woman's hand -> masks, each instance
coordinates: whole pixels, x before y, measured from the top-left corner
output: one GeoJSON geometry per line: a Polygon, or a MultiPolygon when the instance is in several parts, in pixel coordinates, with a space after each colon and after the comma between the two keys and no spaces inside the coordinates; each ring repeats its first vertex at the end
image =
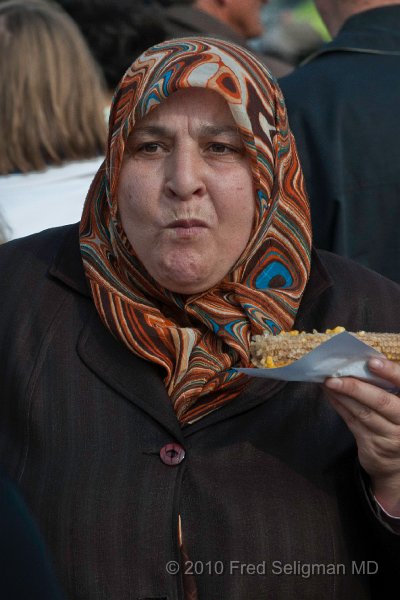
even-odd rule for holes
{"type": "MultiPolygon", "coordinates": [[[[342,378],[328,378],[324,384],[328,388],[331,404],[346,423],[356,439],[360,464],[369,475],[372,483],[372,490],[376,498],[381,505],[389,514],[400,517],[400,398],[394,394],[373,385],[351,377],[342,378]]],[[[393,384],[393,388],[400,389],[400,365],[383,358],[381,359],[371,359],[368,363],[369,371],[393,384]]]]}

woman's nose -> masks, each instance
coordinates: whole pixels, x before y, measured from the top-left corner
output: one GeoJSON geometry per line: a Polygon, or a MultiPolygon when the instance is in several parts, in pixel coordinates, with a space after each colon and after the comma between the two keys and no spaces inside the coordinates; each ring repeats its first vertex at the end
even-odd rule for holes
{"type": "Polygon", "coordinates": [[[177,197],[182,200],[186,200],[196,196],[201,196],[205,194],[206,188],[204,174],[204,164],[198,148],[186,145],[183,147],[178,147],[174,149],[164,163],[165,173],[165,189],[167,197],[177,197]]]}

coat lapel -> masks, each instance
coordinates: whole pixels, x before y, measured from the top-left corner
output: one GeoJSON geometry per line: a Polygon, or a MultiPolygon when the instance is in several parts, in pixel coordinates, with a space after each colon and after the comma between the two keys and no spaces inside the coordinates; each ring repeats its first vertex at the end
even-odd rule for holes
{"type": "Polygon", "coordinates": [[[161,368],[134,355],[105,328],[98,315],[90,296],[90,292],[87,285],[80,253],[78,226],[72,226],[68,232],[64,242],[49,271],[50,275],[56,278],[88,299],[87,319],[84,327],[79,336],[77,347],[78,354],[87,367],[99,377],[106,385],[119,394],[130,401],[153,418],[172,435],[175,440],[183,442],[182,431],[178,422],[163,382],[163,373],[161,368]]]}
{"type": "Polygon", "coordinates": [[[80,357],[89,369],[96,373],[98,377],[114,390],[129,400],[148,414],[166,429],[178,441],[183,441],[182,432],[164,385],[162,369],[156,365],[140,358],[132,353],[106,329],[94,309],[79,338],[77,350],[80,357]]]}

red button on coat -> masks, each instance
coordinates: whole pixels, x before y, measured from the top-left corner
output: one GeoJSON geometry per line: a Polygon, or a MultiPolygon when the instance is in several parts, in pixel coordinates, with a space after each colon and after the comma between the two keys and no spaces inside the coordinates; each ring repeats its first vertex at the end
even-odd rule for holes
{"type": "Polygon", "coordinates": [[[161,448],[160,453],[160,457],[163,462],[167,465],[172,466],[177,465],[181,463],[185,457],[185,451],[183,447],[179,444],[175,443],[170,443],[161,448]]]}

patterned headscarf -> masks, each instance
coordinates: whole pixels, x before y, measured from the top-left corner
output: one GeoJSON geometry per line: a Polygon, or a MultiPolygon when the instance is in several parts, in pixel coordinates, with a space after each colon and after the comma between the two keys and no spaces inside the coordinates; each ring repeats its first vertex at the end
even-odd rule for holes
{"type": "Polygon", "coordinates": [[[232,367],[249,366],[249,345],[251,337],[266,330],[275,333],[292,327],[309,276],[310,264],[311,230],[309,208],[302,175],[282,96],[275,80],[263,65],[248,51],[231,43],[209,38],[194,37],[168,41],[152,47],[141,55],[127,71],[116,91],[111,109],[109,136],[106,160],[94,179],[85,204],[80,231],[81,251],[85,270],[96,308],[105,326],[135,354],[165,368],[165,387],[181,424],[195,421],[237,396],[246,384],[247,377],[237,373],[232,367]],[[127,139],[136,123],[176,90],[198,87],[216,91],[227,101],[250,158],[255,191],[256,215],[248,244],[236,263],[219,284],[203,293],[185,296],[164,289],[151,277],[137,257],[122,228],[117,205],[118,182],[127,139]],[[192,326],[183,327],[170,316],[177,309],[184,312],[192,326]]]}

